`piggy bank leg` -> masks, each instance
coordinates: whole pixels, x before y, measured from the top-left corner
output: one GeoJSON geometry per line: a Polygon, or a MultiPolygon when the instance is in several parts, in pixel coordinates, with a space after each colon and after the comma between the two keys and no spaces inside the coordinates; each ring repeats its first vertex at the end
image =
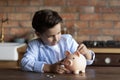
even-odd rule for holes
{"type": "Polygon", "coordinates": [[[86,74],[84,73],[80,73],[80,76],[85,77],[86,77],[86,74]]]}
{"type": "Polygon", "coordinates": [[[81,76],[85,76],[85,70],[82,70],[81,72],[81,76]]]}
{"type": "Polygon", "coordinates": [[[76,74],[79,74],[79,70],[77,70],[72,73],[76,74]]]}
{"type": "Polygon", "coordinates": [[[85,69],[80,72],[85,73],[85,69]]]}

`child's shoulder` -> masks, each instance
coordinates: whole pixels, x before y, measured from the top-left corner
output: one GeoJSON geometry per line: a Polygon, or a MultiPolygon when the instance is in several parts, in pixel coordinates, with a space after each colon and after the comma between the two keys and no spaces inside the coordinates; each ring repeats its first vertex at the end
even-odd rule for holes
{"type": "Polygon", "coordinates": [[[35,45],[41,43],[39,40],[40,39],[35,38],[37,39],[34,39],[28,42],[28,44],[34,45],[33,44],[35,45]]]}

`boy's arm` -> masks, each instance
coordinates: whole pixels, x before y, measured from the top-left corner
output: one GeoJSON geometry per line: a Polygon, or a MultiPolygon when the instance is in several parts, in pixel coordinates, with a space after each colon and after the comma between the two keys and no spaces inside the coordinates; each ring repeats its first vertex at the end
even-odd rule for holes
{"type": "Polygon", "coordinates": [[[79,45],[77,50],[86,57],[87,60],[92,60],[92,56],[93,57],[90,52],[91,52],[84,44],[80,44],[82,45],[79,45]]]}
{"type": "Polygon", "coordinates": [[[84,56],[85,56],[87,60],[92,60],[92,54],[91,56],[90,50],[85,51],[88,53],[84,54],[84,56]]]}
{"type": "Polygon", "coordinates": [[[43,71],[46,72],[51,72],[51,64],[44,64],[43,71]]]}

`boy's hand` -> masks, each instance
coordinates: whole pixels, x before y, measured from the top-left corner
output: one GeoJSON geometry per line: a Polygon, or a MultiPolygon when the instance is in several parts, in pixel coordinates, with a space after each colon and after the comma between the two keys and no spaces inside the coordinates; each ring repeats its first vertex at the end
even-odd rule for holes
{"type": "Polygon", "coordinates": [[[86,57],[86,59],[90,60],[92,57],[90,53],[89,54],[89,49],[87,49],[87,47],[83,44],[81,44],[79,45],[77,50],[86,57]]]}
{"type": "Polygon", "coordinates": [[[66,73],[70,73],[70,71],[64,67],[64,65],[62,63],[63,60],[60,61],[54,64],[44,64],[43,71],[46,72],[51,72],[61,74],[66,73]]]}
{"type": "Polygon", "coordinates": [[[64,67],[65,66],[60,63],[56,63],[51,66],[51,71],[55,73],[61,74],[66,73],[70,73],[70,71],[64,67]]]}

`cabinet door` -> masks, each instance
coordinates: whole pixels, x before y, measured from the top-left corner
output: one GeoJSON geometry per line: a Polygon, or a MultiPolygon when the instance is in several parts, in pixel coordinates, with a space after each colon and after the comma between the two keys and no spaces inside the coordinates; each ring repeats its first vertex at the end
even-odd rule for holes
{"type": "Polygon", "coordinates": [[[96,66],[120,66],[120,54],[115,53],[111,54],[113,53],[96,53],[96,57],[94,62],[93,65],[96,66]]]}

